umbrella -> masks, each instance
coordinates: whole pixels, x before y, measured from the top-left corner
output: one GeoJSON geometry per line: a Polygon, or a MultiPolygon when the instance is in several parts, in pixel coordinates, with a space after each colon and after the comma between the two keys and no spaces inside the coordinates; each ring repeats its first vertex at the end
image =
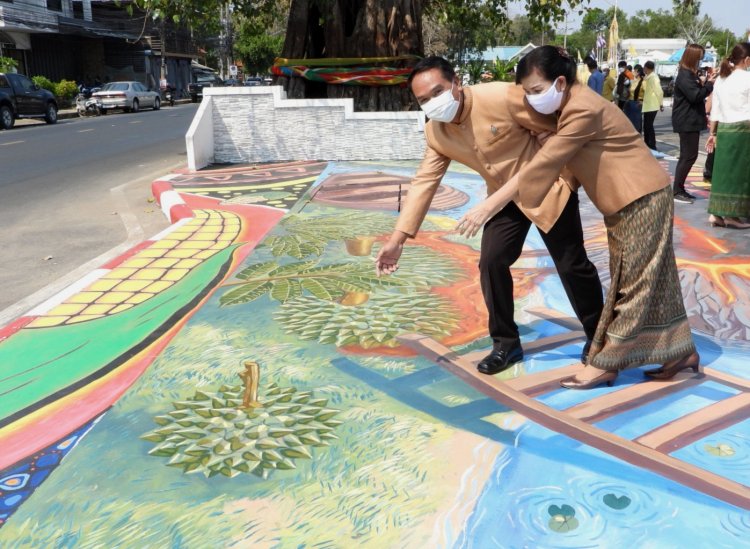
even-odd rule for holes
{"type": "Polygon", "coordinates": [[[611,66],[616,67],[619,57],[617,52],[619,40],[619,29],[616,17],[616,10],[610,27],[609,34],[609,53],[608,60],[611,66]]]}
{"type": "MultiPolygon", "coordinates": [[[[673,53],[670,57],[668,61],[677,63],[680,61],[683,54],[686,48],[681,48],[673,53]]],[[[701,62],[701,64],[708,64],[713,65],[715,61],[715,57],[710,53],[706,50],[704,57],[701,62]]]]}

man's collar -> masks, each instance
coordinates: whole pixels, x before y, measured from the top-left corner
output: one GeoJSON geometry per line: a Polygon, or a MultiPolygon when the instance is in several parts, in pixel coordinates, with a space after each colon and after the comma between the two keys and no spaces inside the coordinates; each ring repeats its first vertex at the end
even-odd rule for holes
{"type": "Polygon", "coordinates": [[[471,112],[472,104],[472,94],[470,89],[468,86],[462,88],[463,99],[463,103],[461,112],[458,123],[460,124],[465,122],[468,118],[471,112]]]}

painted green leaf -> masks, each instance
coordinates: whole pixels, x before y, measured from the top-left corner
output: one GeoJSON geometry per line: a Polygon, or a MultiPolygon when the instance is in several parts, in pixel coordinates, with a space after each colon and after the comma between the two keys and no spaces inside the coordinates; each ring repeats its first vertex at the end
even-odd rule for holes
{"type": "Polygon", "coordinates": [[[250,302],[265,294],[272,286],[269,282],[261,281],[256,281],[241,285],[229,291],[221,296],[220,301],[221,306],[242,304],[250,302]]]}
{"type": "Polygon", "coordinates": [[[558,514],[551,517],[548,524],[551,530],[560,533],[566,533],[576,529],[579,525],[579,520],[572,516],[558,514]]]}
{"type": "Polygon", "coordinates": [[[603,502],[609,507],[616,510],[622,510],[628,507],[631,503],[631,499],[624,495],[618,497],[614,494],[610,493],[603,496],[603,502]]]}
{"type": "Polygon", "coordinates": [[[270,273],[279,268],[279,264],[274,261],[270,261],[250,266],[244,269],[238,274],[237,273],[236,278],[243,280],[266,277],[270,273]]]}
{"type": "Polygon", "coordinates": [[[705,444],[704,449],[710,454],[719,457],[729,457],[734,456],[736,452],[734,448],[730,445],[723,443],[718,444],[714,446],[714,445],[705,444]]]}

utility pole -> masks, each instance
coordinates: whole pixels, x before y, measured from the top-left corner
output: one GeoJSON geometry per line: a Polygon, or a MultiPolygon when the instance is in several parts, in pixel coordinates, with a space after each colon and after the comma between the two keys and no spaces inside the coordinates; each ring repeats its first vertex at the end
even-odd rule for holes
{"type": "Polygon", "coordinates": [[[564,49],[567,49],[567,45],[568,25],[568,14],[566,9],[565,13],[564,28],[564,49]]]}

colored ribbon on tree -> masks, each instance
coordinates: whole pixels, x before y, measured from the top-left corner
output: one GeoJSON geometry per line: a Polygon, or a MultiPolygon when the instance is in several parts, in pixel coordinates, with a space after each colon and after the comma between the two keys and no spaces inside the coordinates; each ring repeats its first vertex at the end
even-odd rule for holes
{"type": "Polygon", "coordinates": [[[373,86],[404,85],[412,68],[403,68],[370,66],[374,63],[386,63],[395,61],[418,60],[419,56],[409,55],[393,57],[341,58],[295,59],[276,58],[271,70],[274,75],[291,77],[296,76],[312,81],[321,82],[328,84],[373,86]]]}

